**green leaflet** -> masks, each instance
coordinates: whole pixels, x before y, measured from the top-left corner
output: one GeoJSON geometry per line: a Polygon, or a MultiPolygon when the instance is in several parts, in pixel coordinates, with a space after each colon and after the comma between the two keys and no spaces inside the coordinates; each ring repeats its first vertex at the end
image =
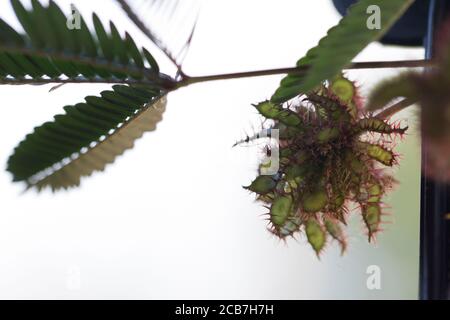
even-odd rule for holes
{"type": "Polygon", "coordinates": [[[49,6],[44,6],[37,0],[32,0],[32,8],[26,9],[20,0],[11,0],[14,11],[26,34],[18,33],[4,21],[0,19],[0,82],[9,82],[19,83],[27,75],[39,83],[52,82],[48,77],[53,79],[65,76],[74,81],[88,81],[95,77],[97,81],[123,83],[131,83],[140,82],[163,88],[169,87],[175,82],[167,76],[159,73],[159,68],[155,60],[148,50],[139,51],[133,39],[127,32],[123,39],[114,24],[110,24],[110,32],[106,30],[101,22],[94,13],[93,17],[95,32],[91,32],[86,25],[85,20],[81,17],[80,29],[71,30],[66,26],[67,18],[54,1],[49,1],[49,6]],[[148,62],[150,68],[146,67],[144,61],[148,62]]]}
{"type": "Polygon", "coordinates": [[[14,181],[25,181],[29,187],[35,187],[39,190],[45,187],[50,187],[54,190],[79,185],[81,176],[87,176],[97,170],[103,170],[106,164],[113,162],[116,157],[133,146],[134,140],[142,136],[144,132],[154,130],[157,122],[161,121],[165,106],[165,96],[151,88],[116,85],[112,91],[102,91],[102,97],[86,97],[85,102],[72,106],[65,106],[65,114],[55,116],[54,121],[45,123],[38,127],[17,146],[8,161],[7,170],[13,174],[14,181]]]}
{"type": "Polygon", "coordinates": [[[280,86],[270,100],[275,103],[282,103],[300,94],[305,94],[310,92],[324,81],[328,79],[332,79],[344,68],[350,63],[352,59],[370,43],[380,38],[395,22],[408,7],[412,4],[414,0],[361,0],[350,8],[348,14],[342,18],[338,25],[329,30],[327,36],[321,39],[318,45],[307,52],[306,56],[297,62],[297,66],[309,66],[304,74],[300,75],[290,74],[282,80],[280,86]],[[370,30],[367,26],[367,21],[369,17],[367,13],[367,8],[373,5],[377,5],[381,11],[381,29],[370,30]]]}

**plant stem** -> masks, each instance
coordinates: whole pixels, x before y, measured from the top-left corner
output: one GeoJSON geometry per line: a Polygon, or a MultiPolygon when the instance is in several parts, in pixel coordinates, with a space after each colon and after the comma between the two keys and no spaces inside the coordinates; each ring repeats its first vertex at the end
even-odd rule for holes
{"type": "MultiPolygon", "coordinates": [[[[253,77],[283,74],[303,75],[309,68],[309,66],[304,66],[302,67],[281,68],[275,69],[270,69],[254,71],[231,73],[192,77],[186,76],[178,83],[177,87],[185,86],[196,83],[211,81],[253,77]]],[[[368,69],[393,68],[405,68],[428,67],[432,67],[435,63],[431,60],[404,60],[400,61],[387,61],[365,62],[353,62],[343,70],[368,69]]]]}
{"type": "Polygon", "coordinates": [[[406,98],[402,100],[387,108],[380,112],[375,115],[378,118],[382,119],[386,119],[414,104],[418,101],[411,99],[406,98]]]}

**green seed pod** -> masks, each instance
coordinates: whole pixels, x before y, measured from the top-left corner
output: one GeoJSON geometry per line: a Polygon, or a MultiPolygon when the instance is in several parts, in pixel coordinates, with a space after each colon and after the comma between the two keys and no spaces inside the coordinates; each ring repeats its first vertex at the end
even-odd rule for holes
{"type": "Polygon", "coordinates": [[[358,94],[358,91],[356,86],[353,81],[348,80],[342,73],[330,83],[329,88],[330,92],[334,95],[338,97],[341,101],[345,103],[347,108],[348,113],[354,118],[356,119],[361,108],[362,104],[361,100],[358,94]]]}
{"type": "Polygon", "coordinates": [[[280,157],[284,158],[288,158],[292,156],[294,154],[294,150],[293,150],[289,148],[281,148],[279,153],[280,157]]]}
{"type": "Polygon", "coordinates": [[[294,112],[288,109],[282,109],[277,116],[277,120],[286,125],[291,127],[295,127],[299,126],[302,122],[302,121],[298,115],[294,112]]]}
{"type": "Polygon", "coordinates": [[[267,194],[269,192],[275,189],[277,182],[273,176],[261,175],[256,178],[249,186],[244,187],[244,188],[261,195],[267,194]]]}
{"type": "Polygon", "coordinates": [[[302,221],[300,217],[290,217],[285,223],[285,224],[279,227],[278,226],[278,230],[273,230],[274,233],[281,238],[285,238],[289,236],[293,236],[295,233],[300,231],[300,228],[302,224],[302,221]]]}
{"type": "Polygon", "coordinates": [[[377,203],[371,203],[373,204],[364,205],[362,208],[362,213],[363,219],[367,228],[369,237],[369,242],[373,237],[379,230],[379,226],[381,222],[381,209],[379,204],[377,203]]]}
{"type": "Polygon", "coordinates": [[[374,132],[382,134],[399,134],[401,135],[405,133],[408,128],[409,127],[401,128],[398,126],[392,125],[383,120],[376,118],[365,118],[358,121],[357,126],[357,131],[362,132],[374,132]]]}
{"type": "Polygon", "coordinates": [[[329,97],[322,95],[314,94],[314,93],[308,95],[308,100],[313,103],[317,106],[317,105],[323,108],[328,112],[330,113],[334,111],[341,110],[345,110],[345,109],[337,99],[333,99],[329,97]]]}
{"type": "Polygon", "coordinates": [[[307,171],[307,167],[303,165],[295,164],[286,169],[286,178],[288,179],[303,178],[307,171]]]}
{"type": "Polygon", "coordinates": [[[322,190],[321,190],[314,192],[305,194],[302,198],[302,206],[304,211],[310,213],[315,213],[321,211],[326,205],[328,201],[328,197],[326,192],[322,190]]]}
{"type": "Polygon", "coordinates": [[[258,195],[256,199],[259,201],[260,201],[267,204],[271,204],[273,201],[275,197],[275,193],[273,192],[269,192],[269,193],[262,195],[258,195]]]}
{"type": "Polygon", "coordinates": [[[339,137],[340,132],[338,128],[334,127],[332,128],[325,128],[319,131],[316,136],[317,142],[321,144],[327,143],[339,137]]]}
{"type": "Polygon", "coordinates": [[[341,248],[341,254],[345,254],[344,253],[347,247],[347,243],[339,221],[335,219],[329,217],[325,217],[324,220],[324,224],[327,231],[331,236],[333,238],[338,242],[341,248]]]}
{"type": "Polygon", "coordinates": [[[347,247],[341,226],[346,224],[348,209],[354,202],[360,205],[360,212],[369,232],[369,241],[379,229],[382,214],[381,205],[382,198],[394,181],[387,171],[378,170],[378,162],[391,167],[396,161],[396,155],[385,147],[393,135],[402,134],[407,130],[375,117],[368,117],[363,114],[356,86],[341,75],[327,84],[326,83],[313,93],[307,93],[309,103],[305,104],[299,99],[292,99],[288,108],[266,101],[255,106],[264,117],[274,122],[272,129],[279,129],[280,139],[279,173],[273,177],[257,178],[247,189],[257,193],[257,199],[265,203],[270,209],[271,231],[279,237],[284,238],[295,233],[304,225],[308,240],[318,254],[323,248],[328,234],[339,242],[342,252],[347,247]],[[361,135],[366,132],[372,133],[370,143],[361,135]],[[380,137],[384,142],[376,143],[380,137]],[[323,220],[318,221],[321,215],[323,220]]]}
{"type": "Polygon", "coordinates": [[[346,216],[347,212],[347,208],[344,206],[342,208],[337,211],[332,213],[332,214],[334,217],[336,219],[344,225],[347,225],[346,216]]]}
{"type": "Polygon", "coordinates": [[[287,126],[295,127],[300,125],[302,123],[302,119],[293,111],[288,109],[284,109],[284,108],[278,105],[274,104],[269,101],[265,101],[255,106],[259,113],[265,117],[269,119],[277,120],[279,121],[287,126]]]}
{"type": "Polygon", "coordinates": [[[368,187],[367,190],[367,191],[369,195],[367,202],[372,203],[376,203],[380,202],[382,194],[383,194],[383,189],[381,185],[377,183],[374,183],[374,184],[368,187]]]}
{"type": "Polygon", "coordinates": [[[283,140],[287,140],[292,139],[297,137],[301,134],[303,133],[303,128],[297,127],[293,127],[285,125],[283,123],[279,123],[273,128],[279,130],[279,138],[283,140]]]}
{"type": "Polygon", "coordinates": [[[358,154],[354,154],[350,151],[348,152],[347,152],[345,156],[346,162],[351,172],[357,175],[361,174],[362,173],[367,169],[363,161],[356,155],[358,154]]]}
{"type": "Polygon", "coordinates": [[[345,78],[341,75],[337,77],[330,83],[329,88],[331,92],[335,95],[342,101],[346,103],[348,103],[352,101],[356,93],[356,89],[352,81],[349,80],[345,78]]]}
{"type": "Polygon", "coordinates": [[[338,194],[334,194],[330,199],[329,204],[329,210],[334,212],[340,210],[344,204],[345,200],[345,198],[344,194],[340,193],[336,193],[338,194]]]}
{"type": "Polygon", "coordinates": [[[323,228],[317,221],[313,219],[310,219],[306,221],[305,226],[305,231],[308,241],[316,253],[318,256],[324,247],[326,243],[326,234],[323,228]]]}
{"type": "Polygon", "coordinates": [[[319,112],[323,112],[320,110],[324,110],[329,117],[326,117],[338,122],[350,120],[352,115],[349,111],[347,106],[342,104],[338,99],[320,95],[313,94],[308,95],[308,100],[314,103],[319,112]]]}
{"type": "Polygon", "coordinates": [[[260,114],[266,118],[276,120],[279,113],[282,109],[280,106],[274,104],[269,101],[265,101],[253,106],[259,111],[260,114]]]}
{"type": "Polygon", "coordinates": [[[379,145],[365,143],[367,149],[366,150],[368,156],[373,159],[387,166],[391,166],[393,165],[395,160],[395,156],[393,152],[379,145]]]}
{"type": "Polygon", "coordinates": [[[291,214],[293,200],[291,196],[282,196],[275,198],[271,207],[270,212],[270,220],[274,227],[277,228],[284,226],[286,222],[291,214]]]}

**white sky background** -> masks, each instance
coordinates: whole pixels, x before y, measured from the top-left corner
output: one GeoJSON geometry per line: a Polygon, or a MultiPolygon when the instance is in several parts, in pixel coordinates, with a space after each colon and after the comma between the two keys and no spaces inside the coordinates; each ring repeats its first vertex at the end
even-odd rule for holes
{"type": "MultiPolygon", "coordinates": [[[[358,216],[352,222],[349,253],[342,258],[336,245],[331,245],[319,261],[303,238],[283,244],[267,232],[263,215],[265,211],[242,187],[255,177],[257,148],[230,148],[233,143],[258,126],[259,120],[251,104],[269,98],[278,85],[281,75],[201,84],[176,91],[169,96],[168,109],[156,132],[148,134],[106,171],[83,181],[81,188],[55,194],[28,192],[22,195],[23,186],[12,184],[10,175],[3,170],[0,174],[0,298],[59,298],[216,299],[383,298],[415,298],[417,294],[417,242],[417,224],[405,234],[388,237],[381,235],[377,245],[367,245],[358,216]],[[382,265],[384,279],[382,291],[366,290],[366,267],[372,264],[382,265]],[[401,242],[385,241],[401,237],[401,242]]],[[[190,52],[185,62],[185,72],[191,75],[209,74],[291,66],[338,21],[339,16],[328,0],[305,1],[291,0],[206,0],[204,4],[190,52]]],[[[48,86],[0,87],[2,122],[0,129],[0,162],[4,164],[17,143],[36,126],[50,119],[66,105],[81,102],[86,95],[97,94],[109,86],[89,85],[67,85],[51,93],[48,86]]],[[[129,30],[139,44],[153,48],[112,1],[80,1],[73,1],[83,13],[97,12],[104,22],[112,18],[121,31],[129,30]]],[[[372,45],[358,60],[380,60],[422,58],[422,50],[409,50],[372,45]]],[[[369,75],[363,72],[352,73],[365,89],[390,72],[379,71],[369,75]]],[[[16,21],[7,0],[0,0],[0,16],[10,22],[16,21]]],[[[395,223],[388,227],[387,233],[394,232],[402,215],[396,213],[395,223]]],[[[56,1],[68,12],[70,1],[56,1]]],[[[418,220],[418,209],[409,213],[409,219],[418,220]]],[[[411,194],[411,201],[418,203],[417,194],[411,194]]]]}

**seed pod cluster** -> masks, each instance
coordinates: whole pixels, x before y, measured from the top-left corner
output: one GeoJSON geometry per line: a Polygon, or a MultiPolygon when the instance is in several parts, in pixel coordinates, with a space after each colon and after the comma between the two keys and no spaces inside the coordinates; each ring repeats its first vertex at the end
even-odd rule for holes
{"type": "Polygon", "coordinates": [[[265,101],[254,106],[264,118],[272,120],[271,129],[279,129],[279,171],[272,175],[264,175],[261,164],[259,170],[259,174],[253,182],[245,188],[256,194],[258,199],[269,209],[270,231],[282,239],[303,231],[314,251],[318,254],[324,249],[328,239],[334,239],[344,252],[347,245],[343,227],[346,223],[351,203],[355,203],[366,227],[369,241],[373,239],[380,228],[383,212],[382,198],[394,183],[394,178],[384,169],[397,163],[397,155],[386,145],[394,140],[395,136],[403,135],[407,128],[400,128],[397,124],[363,113],[355,84],[341,75],[315,92],[303,97],[299,97],[288,105],[281,105],[265,101]]]}

